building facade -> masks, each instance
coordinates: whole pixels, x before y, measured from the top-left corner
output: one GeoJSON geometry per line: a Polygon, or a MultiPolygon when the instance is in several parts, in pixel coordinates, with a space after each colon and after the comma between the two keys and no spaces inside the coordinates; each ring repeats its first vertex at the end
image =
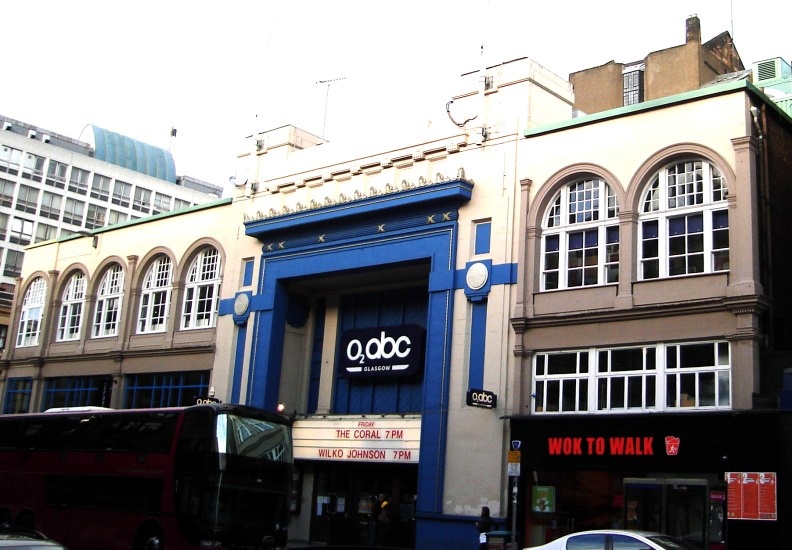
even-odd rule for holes
{"type": "Polygon", "coordinates": [[[687,18],[685,30],[685,43],[680,45],[649,53],[644,59],[631,62],[620,62],[610,61],[602,65],[574,72],[569,75],[575,94],[575,109],[585,114],[590,114],[695,90],[720,76],[745,70],[729,32],[723,32],[702,44],[700,19],[695,15],[687,18]]]}

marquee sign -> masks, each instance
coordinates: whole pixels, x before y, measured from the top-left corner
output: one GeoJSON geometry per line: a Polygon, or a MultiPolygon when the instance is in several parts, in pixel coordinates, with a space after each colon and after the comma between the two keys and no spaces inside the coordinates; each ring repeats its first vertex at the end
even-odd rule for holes
{"type": "Polygon", "coordinates": [[[350,377],[401,377],[413,375],[419,371],[423,363],[424,329],[416,325],[395,326],[348,330],[341,334],[338,375],[350,377]]]}

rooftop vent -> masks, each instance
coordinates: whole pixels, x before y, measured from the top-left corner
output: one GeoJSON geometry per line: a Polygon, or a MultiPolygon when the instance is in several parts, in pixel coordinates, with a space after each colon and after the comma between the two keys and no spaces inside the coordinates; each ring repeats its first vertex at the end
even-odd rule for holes
{"type": "Polygon", "coordinates": [[[788,78],[792,76],[792,70],[789,64],[781,58],[774,58],[754,63],[753,72],[753,79],[754,83],[759,83],[763,81],[784,78],[788,78]]]}

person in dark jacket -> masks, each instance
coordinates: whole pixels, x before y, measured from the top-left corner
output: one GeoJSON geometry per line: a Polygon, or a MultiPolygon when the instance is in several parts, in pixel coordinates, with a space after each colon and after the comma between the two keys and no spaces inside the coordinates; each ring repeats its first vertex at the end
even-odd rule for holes
{"type": "Polygon", "coordinates": [[[487,538],[487,533],[492,530],[492,522],[490,516],[490,510],[488,506],[482,506],[481,513],[479,520],[476,522],[476,526],[479,533],[479,550],[486,550],[489,548],[487,538]]]}

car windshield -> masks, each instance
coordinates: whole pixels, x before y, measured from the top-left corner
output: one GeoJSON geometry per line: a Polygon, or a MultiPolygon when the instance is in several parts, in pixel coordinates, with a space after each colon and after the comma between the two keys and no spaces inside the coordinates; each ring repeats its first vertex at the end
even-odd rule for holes
{"type": "Polygon", "coordinates": [[[647,537],[653,542],[664,549],[669,550],[699,550],[699,547],[693,545],[685,541],[664,535],[656,535],[647,537]]]}

